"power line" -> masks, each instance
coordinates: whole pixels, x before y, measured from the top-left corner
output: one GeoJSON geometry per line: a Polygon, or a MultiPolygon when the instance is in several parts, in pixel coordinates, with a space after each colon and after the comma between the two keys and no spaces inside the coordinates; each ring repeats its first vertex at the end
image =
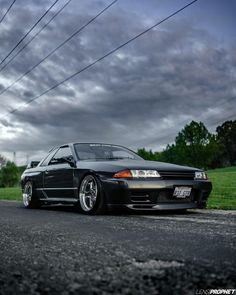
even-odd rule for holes
{"type": "MultiPolygon", "coordinates": [[[[228,116],[220,120],[211,122],[209,121],[207,122],[207,119],[205,119],[207,123],[207,124],[211,126],[217,124],[218,124],[223,121],[227,120],[232,117],[236,116],[236,114],[235,114],[228,116]]],[[[232,97],[231,97],[227,99],[225,99],[227,100],[214,105],[213,108],[214,109],[219,107],[220,106],[225,105],[225,104],[230,102],[236,99],[236,97],[234,96],[232,97]]],[[[201,115],[200,119],[202,117],[201,115]]],[[[202,120],[204,120],[203,118],[202,120]]]]}
{"type": "Polygon", "coordinates": [[[28,70],[12,83],[7,87],[0,92],[0,96],[1,95],[8,90],[14,85],[18,82],[24,77],[26,76],[42,63],[59,49],[63,46],[75,36],[81,32],[84,29],[91,23],[95,20],[102,14],[118,1],[119,0],[115,0],[112,2],[102,10],[95,16],[88,21],[88,22],[78,29],[66,39],[59,45],[54,49],[47,55],[32,67],[28,70]]]}
{"type": "MultiPolygon", "coordinates": [[[[157,139],[158,141],[163,140],[167,140],[167,144],[168,142],[170,145],[170,140],[167,139],[173,136],[172,135],[175,137],[171,140],[171,143],[175,141],[174,140],[180,131],[177,132],[175,131],[172,132],[159,137],[155,138],[155,140],[150,141],[149,140],[148,145],[153,145],[151,144],[157,143],[157,139]]],[[[216,125],[218,125],[220,123],[222,124],[227,121],[231,119],[233,120],[233,116],[235,121],[236,119],[236,112],[235,114],[228,116],[218,121],[215,121],[211,123],[206,122],[209,126],[216,125]]],[[[183,124],[183,123],[187,124],[186,120],[180,122],[177,124],[183,124]]]]}
{"type": "MultiPolygon", "coordinates": [[[[175,131],[168,133],[162,136],[156,138],[156,139],[149,142],[147,143],[150,144],[156,143],[157,140],[163,140],[167,139],[173,135],[176,135],[176,131],[175,131]]],[[[223,121],[227,120],[235,116],[236,116],[236,114],[235,114],[224,118],[219,121],[215,121],[207,124],[211,126],[217,124],[218,124],[223,121]]],[[[225,99],[227,100],[214,105],[213,108],[215,108],[225,104],[235,99],[235,97],[231,97],[227,99],[225,99]]],[[[187,119],[186,119],[176,123],[179,125],[185,124],[187,123],[187,119]]],[[[200,118],[197,119],[200,120],[204,121],[204,119],[201,115],[200,118]]]]}
{"type": "MultiPolygon", "coordinates": [[[[3,67],[0,69],[0,73],[3,69],[5,69],[7,65],[19,55],[21,51],[25,49],[41,32],[51,23],[53,19],[61,13],[64,9],[72,0],[68,0],[58,11],[54,14],[48,22],[46,22],[44,26],[30,39],[29,40],[18,52],[9,59],[7,63],[5,63],[3,67]]],[[[4,91],[5,93],[5,90],[4,91]]]]}
{"type": "Polygon", "coordinates": [[[31,32],[36,26],[43,18],[55,5],[59,0],[55,0],[54,2],[46,11],[28,31],[18,42],[4,58],[0,63],[0,66],[11,54],[23,41],[31,32]]]}
{"type": "Polygon", "coordinates": [[[236,113],[235,113],[231,115],[226,117],[226,118],[219,120],[211,123],[209,124],[214,125],[230,120],[228,119],[233,119],[233,116],[236,120],[236,113]]]}
{"type": "MultiPolygon", "coordinates": [[[[198,1],[199,0],[194,0],[176,11],[163,19],[147,29],[136,35],[127,41],[123,43],[117,47],[113,49],[104,55],[88,65],[81,69],[82,70],[77,71],[65,79],[60,82],[57,83],[40,94],[31,99],[24,104],[25,107],[42,96],[66,82],[82,72],[88,69],[93,66],[107,57],[120,49],[148,32],[159,25],[172,17],[188,7],[194,3],[198,1]]],[[[18,111],[22,106],[20,106],[10,111],[5,115],[0,118],[4,118],[7,114],[12,114],[18,111]]],[[[114,0],[112,3],[115,2],[114,0]]]]}
{"type": "Polygon", "coordinates": [[[52,90],[56,88],[62,84],[73,78],[84,71],[90,68],[96,64],[112,54],[128,44],[145,34],[162,23],[166,21],[175,15],[179,13],[194,3],[198,1],[199,0],[194,0],[189,3],[171,14],[160,21],[156,23],[147,29],[136,35],[128,40],[117,47],[111,50],[107,53],[94,61],[80,70],[77,71],[60,82],[57,83],[53,86],[44,91],[40,94],[31,99],[24,104],[10,111],[2,117],[0,118],[4,118],[7,114],[12,114],[18,111],[21,107],[29,105],[29,104],[38,99],[52,90]]]}
{"type": "Polygon", "coordinates": [[[5,13],[2,17],[0,21],[1,24],[2,22],[6,16],[9,12],[13,5],[16,1],[17,0],[13,0],[13,1],[8,8],[5,13]]]}

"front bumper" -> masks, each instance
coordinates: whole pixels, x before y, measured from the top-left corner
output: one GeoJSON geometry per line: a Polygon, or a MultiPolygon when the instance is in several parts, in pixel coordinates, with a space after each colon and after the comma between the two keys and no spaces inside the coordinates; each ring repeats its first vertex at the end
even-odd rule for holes
{"type": "Polygon", "coordinates": [[[210,181],[180,180],[129,180],[105,179],[102,180],[108,208],[125,208],[135,210],[175,210],[199,208],[205,208],[209,196],[212,189],[212,185],[210,181]],[[190,197],[182,199],[178,199],[172,196],[176,186],[184,186],[192,188],[190,197]]]}

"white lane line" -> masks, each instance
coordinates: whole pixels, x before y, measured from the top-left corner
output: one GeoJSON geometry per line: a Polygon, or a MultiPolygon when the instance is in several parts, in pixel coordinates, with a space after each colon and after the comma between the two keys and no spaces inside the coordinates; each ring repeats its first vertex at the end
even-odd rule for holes
{"type": "Polygon", "coordinates": [[[222,225],[236,226],[236,223],[229,222],[227,221],[221,221],[210,219],[191,218],[189,217],[179,217],[159,216],[155,216],[141,215],[141,217],[146,218],[157,220],[162,220],[179,221],[187,221],[191,222],[200,223],[206,224],[206,223],[222,225]]]}

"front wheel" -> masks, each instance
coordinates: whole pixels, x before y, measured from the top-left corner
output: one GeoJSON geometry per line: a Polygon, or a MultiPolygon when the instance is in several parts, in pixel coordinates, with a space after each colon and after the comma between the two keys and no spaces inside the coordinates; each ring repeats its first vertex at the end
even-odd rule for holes
{"type": "Polygon", "coordinates": [[[37,199],[35,189],[34,191],[33,185],[31,181],[29,181],[25,183],[23,190],[23,203],[26,208],[39,208],[41,205],[39,200],[37,199]]]}
{"type": "Polygon", "coordinates": [[[81,183],[79,190],[79,203],[82,210],[84,214],[100,214],[105,212],[105,206],[104,197],[101,184],[98,178],[93,175],[89,175],[85,176],[81,183]]]}

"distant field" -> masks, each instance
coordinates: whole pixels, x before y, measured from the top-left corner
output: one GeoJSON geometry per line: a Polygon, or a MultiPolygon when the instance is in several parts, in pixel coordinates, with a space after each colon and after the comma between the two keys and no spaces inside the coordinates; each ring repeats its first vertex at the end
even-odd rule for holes
{"type": "MultiPolygon", "coordinates": [[[[213,185],[213,190],[210,196],[208,204],[208,209],[236,209],[236,167],[227,167],[229,168],[224,168],[212,170],[208,171],[208,178],[212,181],[213,185]]],[[[11,200],[16,200],[20,201],[22,200],[20,188],[16,187],[12,188],[0,188],[0,199],[11,200]]]]}

